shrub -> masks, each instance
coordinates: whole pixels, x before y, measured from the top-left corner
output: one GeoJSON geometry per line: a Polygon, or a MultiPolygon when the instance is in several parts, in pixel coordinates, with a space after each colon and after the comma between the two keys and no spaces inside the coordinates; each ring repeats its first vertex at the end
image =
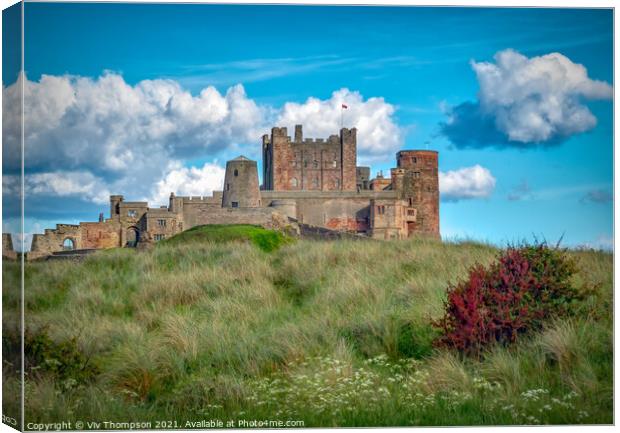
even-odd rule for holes
{"type": "Polygon", "coordinates": [[[397,347],[398,355],[417,359],[421,359],[431,355],[433,349],[432,344],[433,340],[436,336],[437,330],[426,322],[422,323],[406,322],[398,328],[397,347]]]}
{"type": "MultiPolygon", "coordinates": [[[[25,366],[27,372],[31,376],[37,371],[48,373],[66,385],[70,383],[80,384],[92,381],[99,372],[98,368],[82,353],[78,347],[76,338],[60,342],[53,341],[43,329],[35,332],[27,329],[24,335],[24,344],[25,366]]],[[[19,340],[15,338],[15,343],[19,344],[19,340]]]]}
{"type": "Polygon", "coordinates": [[[493,343],[507,344],[515,342],[519,336],[533,330],[541,329],[545,321],[552,317],[563,316],[570,312],[579,294],[571,285],[570,280],[576,269],[574,261],[567,256],[564,250],[549,247],[545,242],[540,244],[509,247],[499,255],[498,260],[486,268],[478,264],[470,269],[468,279],[448,287],[444,316],[433,324],[442,331],[442,335],[436,340],[436,344],[456,349],[465,354],[480,356],[481,350],[493,343]]]}

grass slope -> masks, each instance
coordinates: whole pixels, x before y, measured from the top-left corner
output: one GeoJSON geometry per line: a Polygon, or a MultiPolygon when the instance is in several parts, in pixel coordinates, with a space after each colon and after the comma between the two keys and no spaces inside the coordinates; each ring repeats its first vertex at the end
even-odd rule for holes
{"type": "Polygon", "coordinates": [[[207,225],[197,226],[174,236],[163,242],[168,245],[179,245],[191,243],[217,243],[230,242],[249,241],[265,252],[270,252],[278,248],[282,245],[290,241],[290,239],[280,232],[272,230],[267,230],[259,226],[241,224],[239,225],[207,225]]]}
{"type": "MultiPolygon", "coordinates": [[[[266,253],[252,243],[212,242],[213,238],[237,238],[236,229],[196,228],[196,238],[207,237],[208,243],[174,238],[147,252],[123,249],[100,252],[77,264],[68,262],[29,263],[26,270],[26,305],[29,328],[43,331],[58,345],[75,339],[76,348],[98,372],[90,382],[79,382],[45,369],[30,372],[26,388],[26,420],[44,422],[84,419],[119,421],[176,420],[182,428],[187,420],[234,419],[302,420],[306,426],[363,426],[612,423],[612,255],[599,252],[573,252],[581,268],[574,284],[592,286],[592,296],[584,303],[580,316],[551,323],[545,331],[510,348],[497,347],[481,361],[462,359],[447,351],[434,349],[431,344],[435,332],[428,322],[441,314],[447,282],[464,277],[471,264],[491,262],[497,252],[493,247],[472,243],[442,243],[430,240],[313,242],[301,240],[266,253]]],[[[6,288],[3,294],[5,308],[18,305],[18,296],[6,288]]],[[[9,396],[18,383],[5,379],[4,395],[9,396]]],[[[16,264],[5,263],[5,279],[11,276],[16,264]]],[[[16,410],[18,402],[5,401],[5,412],[16,410]]]]}

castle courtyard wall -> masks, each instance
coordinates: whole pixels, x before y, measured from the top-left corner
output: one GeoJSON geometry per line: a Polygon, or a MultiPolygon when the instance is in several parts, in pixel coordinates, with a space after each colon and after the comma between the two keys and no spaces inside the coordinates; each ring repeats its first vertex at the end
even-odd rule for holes
{"type": "Polygon", "coordinates": [[[267,207],[253,208],[214,208],[204,204],[199,205],[184,205],[183,220],[183,229],[186,230],[199,225],[212,224],[251,224],[263,226],[267,228],[272,227],[273,221],[273,216],[276,210],[267,207]]]}
{"type": "Polygon", "coordinates": [[[333,230],[338,230],[358,232],[365,232],[369,229],[370,209],[370,200],[377,199],[394,200],[398,197],[394,191],[367,191],[355,192],[325,191],[321,192],[305,191],[262,191],[262,197],[265,204],[270,205],[274,202],[285,200],[295,201],[296,205],[296,218],[300,223],[323,227],[333,230]]]}
{"type": "Polygon", "coordinates": [[[68,224],[58,224],[55,229],[46,229],[44,234],[37,234],[33,235],[32,245],[27,257],[31,260],[50,255],[55,252],[62,251],[65,240],[70,239],[73,243],[73,249],[79,250],[84,249],[104,249],[117,247],[121,246],[122,231],[120,222],[116,220],[109,220],[102,222],[82,222],[78,225],[68,224]]]}

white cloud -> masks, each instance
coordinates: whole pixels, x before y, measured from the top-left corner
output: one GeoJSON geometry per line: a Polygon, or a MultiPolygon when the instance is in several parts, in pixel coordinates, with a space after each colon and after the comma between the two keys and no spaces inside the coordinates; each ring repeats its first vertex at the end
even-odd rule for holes
{"type": "Polygon", "coordinates": [[[305,136],[315,138],[326,138],[330,135],[339,132],[341,123],[341,107],[344,103],[348,108],[342,112],[345,127],[355,127],[359,130],[357,136],[358,152],[361,158],[373,159],[382,158],[396,151],[402,143],[404,133],[392,118],[396,108],[381,97],[372,97],[365,100],[359,92],[343,88],[333,92],[329,99],[323,100],[313,97],[308,98],[304,103],[286,103],[278,116],[277,125],[287,126],[290,132],[296,124],[303,124],[305,136]]]}
{"type": "Polygon", "coordinates": [[[495,63],[471,61],[480,85],[479,97],[481,112],[494,118],[497,129],[505,134],[509,140],[522,143],[543,142],[559,137],[563,137],[589,130],[596,125],[596,118],[582,102],[585,99],[612,99],[614,90],[608,83],[590,79],[584,66],[573,62],[561,53],[555,53],[529,58],[513,50],[509,49],[496,53],[495,63]]]}
{"type": "Polygon", "coordinates": [[[213,167],[184,169],[185,162],[194,158],[216,158],[241,153],[257,159],[260,155],[260,137],[274,126],[305,123],[307,136],[325,137],[338,132],[340,125],[340,107],[343,102],[350,106],[345,113],[345,124],[358,127],[359,154],[384,158],[401,143],[403,133],[392,119],[395,108],[380,98],[363,99],[359,93],[343,89],[334,92],[329,100],[310,98],[304,104],[288,103],[279,108],[259,104],[247,96],[242,84],[232,86],[222,93],[212,86],[205,87],[194,96],[175,81],[166,79],[144,80],[132,85],[126,82],[121,75],[107,71],[98,78],[43,75],[39,81],[30,81],[21,76],[16,83],[3,88],[3,108],[7,117],[2,133],[6,173],[14,174],[19,168],[20,87],[23,79],[25,90],[25,129],[26,171],[31,174],[27,180],[27,193],[55,197],[80,197],[98,204],[108,202],[103,197],[109,193],[121,193],[134,199],[161,198],[172,192],[205,195],[210,193],[215,178],[207,177],[215,172],[213,167]],[[174,180],[183,175],[192,187],[174,180]]]}
{"type": "MultiPolygon", "coordinates": [[[[84,171],[63,171],[59,172],[50,172],[29,174],[25,176],[24,188],[24,192],[27,199],[33,196],[70,197],[78,198],[98,204],[105,204],[109,202],[109,198],[110,192],[107,188],[103,179],[96,177],[92,173],[84,171]]],[[[3,175],[3,194],[10,196],[18,196],[20,188],[20,177],[15,175],[3,175]]]]}
{"type": "MultiPolygon", "coordinates": [[[[202,155],[219,151],[240,142],[257,143],[263,130],[264,116],[263,109],[247,96],[242,85],[231,86],[224,95],[213,87],[205,87],[197,97],[182,89],[177,82],[170,80],[144,80],[132,86],[126,83],[120,75],[107,72],[96,79],[66,75],[60,77],[43,75],[38,82],[25,80],[26,159],[29,167],[41,170],[58,163],[68,169],[89,169],[97,172],[112,173],[139,172],[167,166],[163,163],[173,157],[202,155]]],[[[4,89],[4,108],[14,121],[3,129],[3,141],[13,147],[11,164],[18,167],[19,119],[19,85],[23,77],[18,82],[4,89]]]]}
{"type": "Polygon", "coordinates": [[[476,164],[475,166],[462,168],[456,170],[439,173],[439,186],[441,198],[448,201],[457,201],[463,199],[470,199],[485,198],[490,196],[495,188],[496,180],[488,169],[476,164]]]}
{"type": "Polygon", "coordinates": [[[170,193],[173,192],[177,195],[192,196],[200,196],[211,195],[214,190],[221,190],[224,182],[225,169],[215,163],[205,163],[202,168],[194,167],[182,167],[178,165],[170,170],[163,178],[155,184],[151,198],[148,200],[152,203],[167,203],[170,193]]]}

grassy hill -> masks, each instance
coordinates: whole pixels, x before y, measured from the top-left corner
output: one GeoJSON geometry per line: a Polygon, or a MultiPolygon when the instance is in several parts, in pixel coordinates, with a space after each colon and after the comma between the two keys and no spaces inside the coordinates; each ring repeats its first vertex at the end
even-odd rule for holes
{"type": "MultiPolygon", "coordinates": [[[[171,239],[146,252],[127,249],[101,251],[79,263],[59,262],[29,263],[26,270],[26,302],[30,344],[37,342],[40,351],[30,356],[43,367],[29,371],[26,401],[27,421],[47,421],[88,419],[117,421],[176,420],[182,428],[188,420],[217,419],[302,420],[306,426],[368,426],[593,423],[612,423],[612,254],[589,251],[573,251],[580,270],[573,283],[592,288],[578,316],[550,323],[544,331],[509,348],[497,347],[478,362],[432,346],[436,332],[429,322],[441,315],[447,284],[465,276],[471,264],[492,262],[498,251],[490,246],[468,242],[448,243],[418,239],[388,242],[364,241],[294,241],[251,227],[202,227],[171,239]]],[[[5,280],[4,307],[16,307],[19,301],[5,280]]],[[[5,344],[10,344],[17,331],[5,328],[5,344]]],[[[3,386],[6,397],[17,383],[8,379],[3,386]]],[[[6,279],[16,269],[14,263],[5,263],[6,279]]],[[[18,403],[5,400],[5,410],[16,410],[18,403]]]]}

